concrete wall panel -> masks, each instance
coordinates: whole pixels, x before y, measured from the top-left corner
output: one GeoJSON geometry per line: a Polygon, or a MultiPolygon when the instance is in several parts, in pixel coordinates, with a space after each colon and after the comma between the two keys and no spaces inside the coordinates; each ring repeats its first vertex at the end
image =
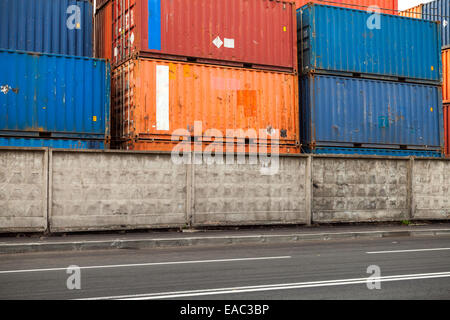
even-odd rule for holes
{"type": "Polygon", "coordinates": [[[313,221],[317,223],[348,222],[391,221],[407,219],[409,214],[408,195],[408,160],[359,159],[337,158],[318,158],[313,159],[313,221]]]}
{"type": "Polygon", "coordinates": [[[0,232],[41,232],[47,230],[47,182],[48,154],[45,149],[29,150],[0,149],[0,232]]]}
{"type": "Polygon", "coordinates": [[[414,219],[450,219],[450,161],[446,160],[422,160],[416,159],[414,162],[413,176],[414,204],[414,219]]]}
{"type": "Polygon", "coordinates": [[[170,155],[113,153],[107,152],[64,152],[54,151],[52,157],[51,186],[52,184],[50,225],[52,231],[108,230],[171,227],[178,227],[183,226],[186,220],[186,165],[176,165],[170,160],[170,155]]]}
{"type": "Polygon", "coordinates": [[[249,164],[246,158],[246,164],[223,165],[219,164],[210,164],[194,165],[194,183],[195,187],[194,194],[195,213],[193,219],[193,226],[216,225],[247,225],[308,223],[306,201],[305,174],[306,172],[307,158],[287,157],[280,157],[278,173],[269,176],[261,173],[261,164],[249,164]]]}

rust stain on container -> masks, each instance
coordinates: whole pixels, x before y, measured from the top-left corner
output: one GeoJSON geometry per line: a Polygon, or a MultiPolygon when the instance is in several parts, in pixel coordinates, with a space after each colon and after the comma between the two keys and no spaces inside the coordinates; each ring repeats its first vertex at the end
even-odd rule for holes
{"type": "Polygon", "coordinates": [[[442,55],[443,83],[443,102],[446,103],[450,103],[450,53],[450,49],[447,49],[442,51],[442,55]]]}
{"type": "Polygon", "coordinates": [[[423,5],[421,4],[419,5],[406,10],[399,12],[400,17],[401,16],[413,18],[422,19],[422,11],[423,5]]]}
{"type": "Polygon", "coordinates": [[[100,8],[98,3],[96,13],[94,19],[94,32],[95,32],[94,36],[95,42],[94,41],[95,58],[101,58],[108,59],[111,61],[113,56],[112,51],[112,3],[110,0],[109,2],[103,1],[104,2],[100,8]]]}
{"type": "Polygon", "coordinates": [[[113,0],[113,48],[114,58],[113,63],[117,65],[136,55],[141,57],[170,59],[174,60],[273,70],[287,72],[297,72],[297,38],[295,4],[294,0],[228,0],[224,1],[200,0],[173,0],[169,1],[159,0],[113,0]]]}
{"type": "Polygon", "coordinates": [[[299,8],[309,3],[319,3],[319,4],[335,6],[350,8],[360,10],[366,10],[372,6],[376,6],[380,8],[386,10],[381,10],[382,13],[391,14],[397,15],[398,5],[398,0],[332,0],[328,1],[312,0],[296,0],[296,7],[299,8]]]}
{"type": "Polygon", "coordinates": [[[193,141],[200,141],[205,145],[212,142],[221,143],[231,142],[252,145],[259,137],[259,143],[279,144],[284,152],[299,153],[298,97],[298,76],[286,73],[236,68],[139,58],[130,60],[113,70],[113,132],[118,140],[125,141],[125,145],[130,149],[145,150],[171,150],[180,140],[193,138],[193,141]],[[256,137],[251,134],[256,133],[256,137]]]}

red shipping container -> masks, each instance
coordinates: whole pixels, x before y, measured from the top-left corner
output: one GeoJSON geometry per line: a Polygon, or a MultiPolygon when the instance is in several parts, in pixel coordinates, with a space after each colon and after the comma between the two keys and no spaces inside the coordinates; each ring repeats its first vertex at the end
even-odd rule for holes
{"type": "Polygon", "coordinates": [[[113,42],[114,64],[119,64],[134,56],[157,58],[204,63],[289,72],[296,72],[297,63],[296,46],[296,20],[295,3],[291,0],[228,0],[224,1],[198,0],[113,0],[113,42]]]}
{"type": "Polygon", "coordinates": [[[328,1],[312,0],[296,0],[296,5],[298,9],[308,3],[317,3],[325,5],[329,5],[345,7],[360,10],[367,10],[371,6],[377,6],[381,9],[386,9],[381,11],[383,13],[397,15],[398,5],[398,0],[332,0],[328,1]]]}
{"type": "Polygon", "coordinates": [[[444,127],[445,145],[445,153],[447,157],[450,157],[450,104],[444,104],[443,110],[444,112],[444,127]]]}
{"type": "Polygon", "coordinates": [[[105,0],[103,6],[99,7],[97,7],[94,20],[94,55],[96,58],[100,58],[112,60],[112,2],[107,2],[105,0]]]}

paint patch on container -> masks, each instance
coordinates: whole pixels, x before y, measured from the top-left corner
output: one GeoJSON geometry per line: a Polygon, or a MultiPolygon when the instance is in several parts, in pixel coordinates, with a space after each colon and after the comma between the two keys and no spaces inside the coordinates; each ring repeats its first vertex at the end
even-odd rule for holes
{"type": "Polygon", "coordinates": [[[240,81],[239,79],[227,78],[223,78],[213,77],[211,80],[211,85],[213,89],[220,90],[238,90],[241,88],[240,81]]]}
{"type": "Polygon", "coordinates": [[[244,110],[244,114],[246,118],[251,117],[255,117],[257,114],[257,94],[256,90],[238,90],[237,93],[237,102],[238,106],[242,106],[244,110]]]}
{"type": "Polygon", "coordinates": [[[169,66],[163,65],[157,65],[156,68],[156,130],[167,131],[169,130],[169,66]]]}
{"type": "Polygon", "coordinates": [[[148,49],[153,50],[161,50],[161,0],[148,0],[148,49]]]}

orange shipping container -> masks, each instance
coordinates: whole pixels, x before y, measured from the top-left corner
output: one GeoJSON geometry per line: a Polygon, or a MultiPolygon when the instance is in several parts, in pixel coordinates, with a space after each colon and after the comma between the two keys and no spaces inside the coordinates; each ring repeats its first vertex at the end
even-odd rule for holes
{"type": "Polygon", "coordinates": [[[443,108],[444,114],[444,127],[445,145],[445,153],[447,157],[450,157],[450,104],[445,104],[443,108]]]}
{"type": "Polygon", "coordinates": [[[388,14],[392,14],[396,15],[398,8],[398,0],[327,0],[296,0],[296,7],[299,8],[309,3],[316,3],[326,5],[338,6],[360,10],[367,10],[371,6],[378,6],[381,10],[382,13],[388,14]]]}
{"type": "Polygon", "coordinates": [[[94,54],[96,58],[102,58],[112,60],[112,1],[107,2],[105,1],[102,6],[97,8],[96,11],[94,21],[94,48],[95,52],[94,54]]]}
{"type": "Polygon", "coordinates": [[[442,51],[442,61],[443,69],[442,67],[443,73],[443,102],[446,103],[450,103],[450,53],[450,49],[447,49],[442,51]]]}
{"type": "Polygon", "coordinates": [[[423,6],[421,3],[420,5],[413,7],[404,11],[399,12],[400,17],[401,16],[413,18],[422,19],[422,10],[423,6]]]}
{"type": "Polygon", "coordinates": [[[121,140],[128,149],[151,150],[172,150],[179,140],[195,138],[191,141],[201,142],[205,146],[213,141],[217,143],[230,142],[249,145],[270,143],[280,145],[280,153],[299,153],[298,96],[298,77],[293,74],[178,62],[139,58],[127,62],[114,69],[112,78],[113,94],[112,130],[117,140],[121,140]],[[257,137],[247,134],[252,132],[256,133],[257,137]],[[231,135],[227,130],[236,130],[231,135]],[[260,130],[267,135],[260,134],[260,130]]]}

